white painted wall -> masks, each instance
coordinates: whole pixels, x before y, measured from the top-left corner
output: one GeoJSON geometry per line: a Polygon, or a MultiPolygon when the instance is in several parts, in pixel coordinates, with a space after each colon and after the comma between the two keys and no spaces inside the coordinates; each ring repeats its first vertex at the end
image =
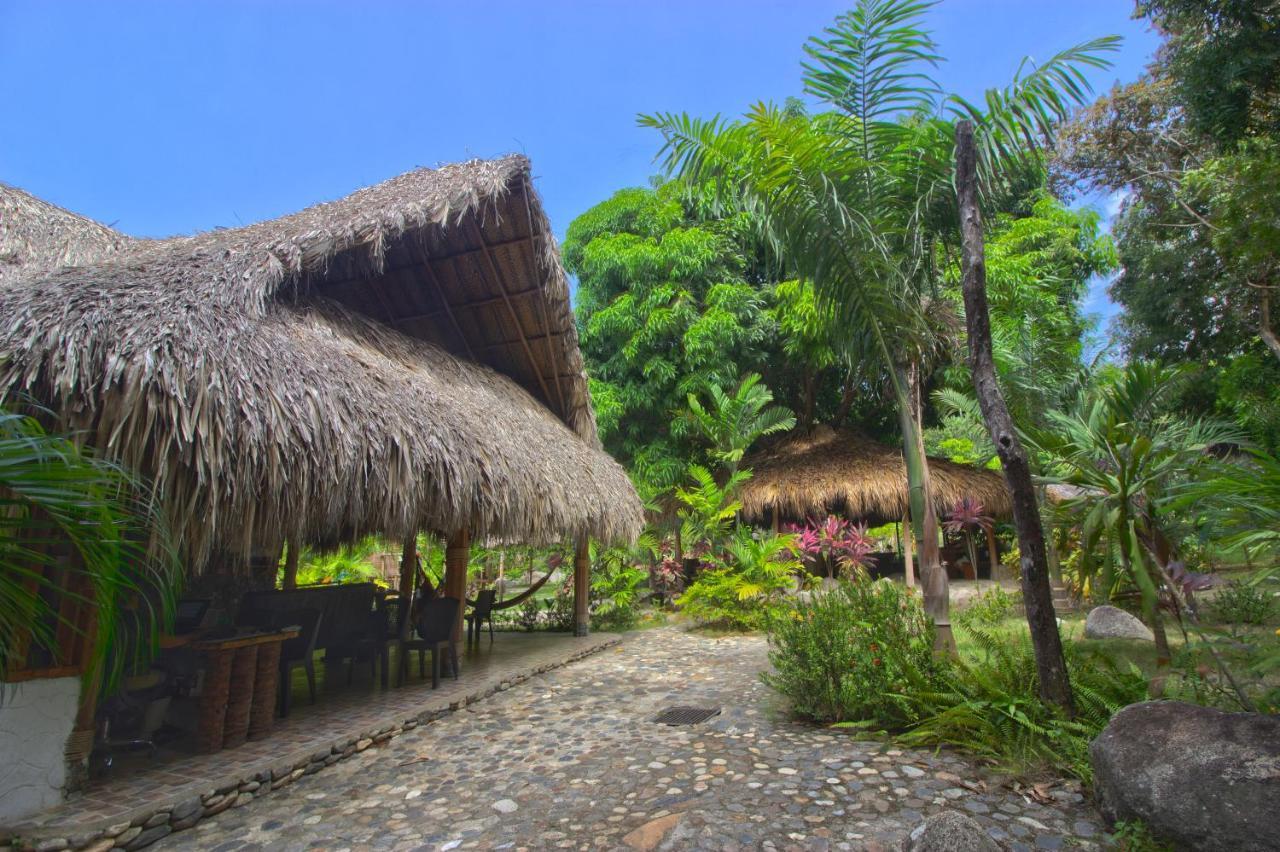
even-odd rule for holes
{"type": "Polygon", "coordinates": [[[0,682],[0,823],[8,822],[56,805],[62,801],[66,775],[65,747],[75,722],[80,688],[80,678],[39,679],[10,684],[0,682]]]}

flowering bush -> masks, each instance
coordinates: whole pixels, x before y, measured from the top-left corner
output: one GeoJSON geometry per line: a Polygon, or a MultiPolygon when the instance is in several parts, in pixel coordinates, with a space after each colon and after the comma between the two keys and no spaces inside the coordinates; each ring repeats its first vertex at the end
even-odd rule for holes
{"type": "Polygon", "coordinates": [[[820,524],[810,519],[803,525],[792,525],[791,529],[796,535],[797,546],[810,562],[819,566],[827,576],[836,576],[840,567],[848,571],[867,566],[869,554],[873,551],[875,544],[865,525],[854,525],[849,520],[829,516],[820,524]]]}
{"type": "Polygon", "coordinates": [[[761,676],[765,683],[788,696],[797,715],[820,722],[851,722],[868,727],[899,730],[917,720],[926,708],[925,702],[939,684],[939,664],[934,659],[932,625],[913,591],[887,580],[872,581],[860,570],[853,581],[841,583],[838,589],[814,595],[809,602],[798,602],[788,614],[775,619],[770,632],[770,657],[774,671],[761,676]]]}

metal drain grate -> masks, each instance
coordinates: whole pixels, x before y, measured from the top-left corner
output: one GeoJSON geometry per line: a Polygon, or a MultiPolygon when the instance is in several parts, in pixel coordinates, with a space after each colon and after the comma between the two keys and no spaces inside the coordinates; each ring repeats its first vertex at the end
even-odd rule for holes
{"type": "Polygon", "coordinates": [[[675,726],[694,725],[705,721],[721,713],[721,708],[704,708],[676,706],[667,708],[660,713],[654,721],[658,723],[675,726]]]}

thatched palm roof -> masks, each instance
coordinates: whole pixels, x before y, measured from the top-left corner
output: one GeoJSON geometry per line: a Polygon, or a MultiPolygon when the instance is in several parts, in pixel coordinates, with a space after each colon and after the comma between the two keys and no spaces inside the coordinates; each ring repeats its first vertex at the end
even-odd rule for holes
{"type": "MultiPolygon", "coordinates": [[[[797,429],[766,450],[747,458],[742,464],[754,473],[744,486],[741,496],[744,517],[768,522],[776,505],[781,517],[790,519],[819,518],[833,511],[854,518],[867,518],[880,523],[904,518],[909,504],[906,470],[901,449],[883,445],[852,432],[820,426],[808,434],[797,429]]],[[[940,514],[950,510],[961,497],[972,497],[981,502],[987,514],[1007,518],[1013,511],[1004,478],[998,473],[957,464],[943,459],[928,459],[936,507],[940,514]]]]}
{"type": "Polygon", "coordinates": [[[108,227],[39,199],[19,189],[0,183],[0,286],[22,274],[53,270],[63,266],[79,265],[112,254],[133,241],[108,227]]]}
{"type": "Polygon", "coordinates": [[[542,542],[586,534],[605,540],[631,539],[641,524],[641,505],[624,471],[599,448],[558,250],[530,181],[528,160],[517,156],[414,172],[290,216],[241,228],[163,240],[128,240],[90,264],[17,275],[0,288],[0,394],[29,394],[113,457],[154,479],[163,490],[188,555],[198,562],[215,550],[242,554],[287,535],[318,543],[375,531],[398,537],[415,529],[456,530],[542,542]]]}

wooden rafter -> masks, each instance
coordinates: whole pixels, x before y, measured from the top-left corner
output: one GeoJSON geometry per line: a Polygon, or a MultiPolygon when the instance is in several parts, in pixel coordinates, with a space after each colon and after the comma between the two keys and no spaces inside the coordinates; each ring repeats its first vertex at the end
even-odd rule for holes
{"type": "Polygon", "coordinates": [[[447,296],[431,265],[431,260],[426,255],[425,251],[415,242],[413,248],[414,253],[421,258],[421,264],[441,301],[443,312],[447,314],[449,320],[469,359],[475,361],[475,356],[470,344],[459,323],[451,307],[447,296]]]}
{"type": "MultiPolygon", "coordinates": [[[[567,420],[569,413],[565,405],[565,398],[559,374],[561,359],[551,341],[551,327],[548,312],[548,303],[547,291],[543,287],[540,304],[543,326],[547,333],[544,338],[549,359],[549,365],[555,376],[556,391],[561,411],[561,417],[567,420]]],[[[529,180],[525,179],[522,184],[522,192],[526,213],[529,232],[531,262],[535,273],[538,269],[537,245],[534,239],[535,229],[531,209],[529,180]]]]}
{"type": "MultiPolygon", "coordinates": [[[[454,310],[464,309],[468,310],[500,303],[504,301],[503,295],[465,302],[457,303],[452,306],[454,310]]],[[[446,311],[441,308],[401,318],[402,323],[422,319],[430,319],[446,311]]],[[[526,297],[535,294],[540,288],[536,287],[508,293],[505,298],[509,298],[513,300],[526,297]]]]}
{"type": "Polygon", "coordinates": [[[513,338],[497,341],[489,342],[477,347],[480,351],[482,351],[516,345],[523,339],[532,341],[541,339],[558,337],[562,336],[565,332],[557,331],[553,331],[546,334],[530,335],[525,338],[513,338]]]}
{"type": "MultiPolygon", "coordinates": [[[[484,237],[482,228],[478,221],[473,219],[476,235],[484,249],[482,255],[488,267],[494,285],[498,288],[510,318],[517,332],[522,335],[521,341],[530,365],[535,374],[543,394],[543,398],[549,402],[551,398],[549,390],[532,352],[528,339],[524,334],[523,327],[518,315],[484,237]]],[[[561,407],[563,410],[563,399],[561,399],[561,407]]]]}

